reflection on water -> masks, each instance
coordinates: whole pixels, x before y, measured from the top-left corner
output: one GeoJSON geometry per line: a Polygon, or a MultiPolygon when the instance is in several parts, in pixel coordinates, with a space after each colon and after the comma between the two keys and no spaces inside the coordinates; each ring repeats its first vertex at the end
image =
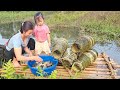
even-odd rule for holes
{"type": "Polygon", "coordinates": [[[95,44],[93,48],[97,50],[99,53],[104,52],[113,59],[116,60],[114,61],[120,64],[120,46],[119,48],[113,40],[111,43],[107,44],[107,43],[102,45],[100,44],[95,44]]]}
{"type": "Polygon", "coordinates": [[[2,35],[0,33],[0,41],[2,39],[2,35]]]}
{"type": "MultiPolygon", "coordinates": [[[[80,33],[81,33],[79,29],[77,28],[71,27],[73,28],[60,28],[56,27],[58,28],[50,29],[51,31],[51,35],[52,39],[57,38],[62,37],[67,39],[69,43],[69,45],[70,47],[72,43],[76,40],[79,35],[80,37],[80,33]]],[[[120,64],[120,47],[118,47],[116,43],[113,41],[113,42],[102,44],[100,44],[98,43],[93,46],[93,48],[97,50],[99,53],[104,52],[110,56],[112,58],[118,63],[120,64]]],[[[18,22],[13,23],[0,25],[0,33],[2,36],[4,38],[8,39],[10,37],[20,29],[20,24],[22,23],[18,22]]],[[[6,42],[5,39],[4,40],[0,40],[0,44],[1,42],[2,44],[6,42]]],[[[1,39],[1,35],[0,37],[1,39]]]]}
{"type": "Polygon", "coordinates": [[[52,30],[51,29],[51,34],[53,38],[54,40],[54,38],[58,38],[62,37],[67,39],[69,44],[70,44],[76,40],[79,34],[79,30],[74,28],[56,28],[52,30]]]}

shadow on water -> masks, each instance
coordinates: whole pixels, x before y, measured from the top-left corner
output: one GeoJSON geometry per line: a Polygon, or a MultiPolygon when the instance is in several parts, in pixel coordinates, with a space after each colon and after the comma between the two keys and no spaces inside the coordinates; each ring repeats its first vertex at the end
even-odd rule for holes
{"type": "MultiPolygon", "coordinates": [[[[61,37],[66,38],[68,41],[70,47],[71,45],[78,37],[83,32],[80,32],[79,28],[71,27],[67,28],[69,27],[64,28],[58,27],[56,29],[56,27],[53,29],[50,28],[51,32],[51,37],[53,42],[53,39],[59,37],[57,38],[61,37]]],[[[120,59],[119,61],[120,57],[120,47],[118,47],[115,41],[113,41],[109,43],[99,44],[101,43],[97,43],[93,46],[94,50],[95,48],[99,53],[104,52],[107,54],[118,63],[120,64],[120,59]]],[[[7,39],[9,38],[16,33],[17,33],[20,28],[21,22],[11,22],[13,23],[1,24],[0,27],[0,34],[1,34],[3,38],[7,39]]],[[[6,40],[3,41],[0,40],[0,43],[2,43],[6,40]]]]}

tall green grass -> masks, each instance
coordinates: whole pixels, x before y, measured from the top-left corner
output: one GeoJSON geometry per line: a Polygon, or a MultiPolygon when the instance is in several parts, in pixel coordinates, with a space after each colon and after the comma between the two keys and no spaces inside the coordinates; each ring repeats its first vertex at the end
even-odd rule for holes
{"type": "MultiPolygon", "coordinates": [[[[65,26],[72,27],[74,26],[80,28],[85,29],[85,33],[86,32],[93,34],[93,36],[97,36],[97,38],[101,37],[101,36],[105,38],[107,40],[109,38],[114,39],[118,38],[120,31],[120,11],[42,11],[43,14],[45,18],[45,23],[47,23],[50,28],[58,26],[65,26]]],[[[31,21],[35,20],[33,18],[34,14],[38,11],[0,11],[0,24],[2,23],[6,23],[18,21],[33,20],[31,21]]]]}
{"type": "MultiPolygon", "coordinates": [[[[21,21],[29,20],[33,20],[34,14],[39,11],[0,11],[0,24],[12,22],[21,21]]],[[[45,11],[41,11],[44,15],[45,13],[45,17],[46,15],[50,15],[55,12],[51,11],[47,11],[49,12],[45,11]]]]}
{"type": "Polygon", "coordinates": [[[120,34],[120,12],[118,11],[94,11],[94,12],[92,11],[86,14],[86,15],[82,17],[78,20],[76,25],[79,26],[77,25],[81,25],[81,27],[84,27],[85,31],[93,34],[93,35],[97,40],[98,41],[102,40],[103,41],[107,41],[111,40],[118,39],[118,37],[120,34]]]}

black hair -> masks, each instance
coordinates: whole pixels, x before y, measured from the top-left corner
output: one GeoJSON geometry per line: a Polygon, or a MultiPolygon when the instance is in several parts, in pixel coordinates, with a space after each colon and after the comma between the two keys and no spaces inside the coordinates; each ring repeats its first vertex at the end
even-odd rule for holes
{"type": "Polygon", "coordinates": [[[42,13],[41,12],[37,12],[34,16],[34,20],[36,24],[36,19],[41,16],[44,20],[44,17],[42,13]]]}
{"type": "Polygon", "coordinates": [[[20,31],[21,33],[26,32],[29,30],[33,30],[34,28],[34,27],[33,23],[29,21],[26,21],[22,23],[20,31]]]}

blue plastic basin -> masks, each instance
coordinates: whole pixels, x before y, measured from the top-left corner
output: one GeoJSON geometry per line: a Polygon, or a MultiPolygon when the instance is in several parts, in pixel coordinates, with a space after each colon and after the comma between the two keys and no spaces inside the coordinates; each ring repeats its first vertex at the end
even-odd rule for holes
{"type": "MultiPolygon", "coordinates": [[[[54,71],[55,70],[58,63],[58,60],[56,59],[52,56],[48,56],[44,55],[46,56],[38,56],[42,58],[44,62],[49,61],[53,63],[53,65],[47,68],[43,69],[44,74],[43,72],[43,74],[44,76],[49,75],[53,72],[51,71],[54,71]]],[[[36,63],[35,59],[34,61],[29,60],[31,61],[28,61],[27,65],[28,63],[28,66],[33,74],[37,76],[39,76],[41,75],[37,73],[38,71],[38,69],[34,67],[31,67],[36,63]]]]}

